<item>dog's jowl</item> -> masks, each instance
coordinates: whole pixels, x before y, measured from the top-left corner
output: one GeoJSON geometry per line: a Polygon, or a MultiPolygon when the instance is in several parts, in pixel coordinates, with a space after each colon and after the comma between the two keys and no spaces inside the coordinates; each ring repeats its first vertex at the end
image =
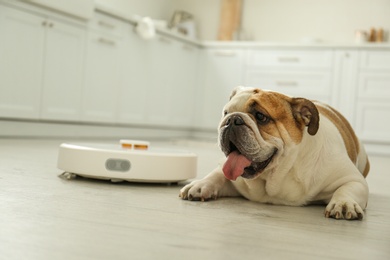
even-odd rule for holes
{"type": "Polygon", "coordinates": [[[242,196],[252,201],[275,204],[301,206],[320,201],[326,203],[325,216],[340,219],[362,219],[368,200],[368,186],[365,179],[369,170],[369,162],[363,146],[356,136],[347,120],[333,108],[323,103],[302,98],[295,98],[275,92],[245,87],[238,87],[233,92],[229,101],[223,109],[223,115],[219,127],[219,145],[227,159],[203,179],[194,181],[181,189],[180,194],[182,199],[202,201],[227,196],[242,196]]]}

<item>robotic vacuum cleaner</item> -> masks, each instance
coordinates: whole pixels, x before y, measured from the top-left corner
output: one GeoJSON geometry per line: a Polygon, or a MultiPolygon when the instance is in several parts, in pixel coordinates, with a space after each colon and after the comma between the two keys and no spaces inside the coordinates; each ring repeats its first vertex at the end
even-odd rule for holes
{"type": "Polygon", "coordinates": [[[64,143],[60,145],[57,164],[58,168],[64,171],[62,175],[69,179],[79,176],[90,178],[108,180],[115,182],[127,181],[132,182],[167,183],[175,183],[196,177],[197,169],[197,155],[187,151],[156,148],[151,147],[149,142],[133,140],[120,140],[120,143],[116,145],[98,144],[72,144],[64,143]]]}

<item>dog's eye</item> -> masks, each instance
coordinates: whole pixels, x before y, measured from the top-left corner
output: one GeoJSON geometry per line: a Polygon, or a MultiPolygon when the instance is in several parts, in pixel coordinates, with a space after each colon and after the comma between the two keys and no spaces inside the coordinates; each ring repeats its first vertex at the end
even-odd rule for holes
{"type": "Polygon", "coordinates": [[[225,110],[224,112],[223,112],[224,117],[225,116],[229,113],[225,110]]]}
{"type": "Polygon", "coordinates": [[[256,112],[255,116],[257,121],[259,122],[257,123],[264,124],[268,123],[269,119],[267,116],[260,112],[256,112]]]}

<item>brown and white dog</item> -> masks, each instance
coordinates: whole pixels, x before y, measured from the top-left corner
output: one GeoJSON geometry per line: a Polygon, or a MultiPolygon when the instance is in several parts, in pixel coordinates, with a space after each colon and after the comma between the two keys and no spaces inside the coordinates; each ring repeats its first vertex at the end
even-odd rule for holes
{"type": "Polygon", "coordinates": [[[365,179],[369,170],[369,162],[364,148],[357,138],[350,125],[340,113],[326,104],[302,98],[294,98],[275,92],[252,88],[238,87],[233,92],[229,101],[224,108],[223,117],[219,127],[219,146],[227,157],[223,165],[219,166],[203,179],[194,181],[181,189],[180,198],[191,200],[205,200],[228,196],[242,196],[253,201],[267,203],[298,206],[321,202],[327,203],[324,216],[339,219],[362,219],[368,200],[368,186],[365,179]]]}

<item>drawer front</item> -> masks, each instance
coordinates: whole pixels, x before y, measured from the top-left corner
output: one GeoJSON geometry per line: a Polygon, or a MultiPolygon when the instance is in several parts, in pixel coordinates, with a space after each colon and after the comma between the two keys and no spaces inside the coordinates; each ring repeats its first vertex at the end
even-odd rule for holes
{"type": "Polygon", "coordinates": [[[390,142],[390,121],[386,119],[389,117],[390,108],[390,104],[385,102],[377,102],[373,101],[371,102],[359,102],[357,107],[356,120],[356,130],[359,137],[365,140],[371,141],[386,142],[390,142]]]}
{"type": "Polygon", "coordinates": [[[248,57],[247,62],[249,67],[276,67],[299,68],[318,69],[331,68],[332,62],[332,51],[324,50],[311,50],[307,51],[285,50],[250,50],[248,53],[248,57]]]}
{"type": "Polygon", "coordinates": [[[125,29],[125,23],[121,21],[105,15],[99,13],[95,13],[93,18],[89,23],[89,27],[94,30],[101,32],[115,35],[120,37],[124,35],[125,29]]]}
{"type": "Polygon", "coordinates": [[[386,69],[390,70],[390,51],[389,51],[370,50],[372,51],[363,51],[361,57],[360,67],[364,69],[386,69]]]}
{"type": "Polygon", "coordinates": [[[370,73],[366,72],[360,74],[359,81],[359,98],[371,98],[390,99],[390,72],[376,73],[370,73]]]}
{"type": "Polygon", "coordinates": [[[329,73],[318,73],[296,72],[290,72],[266,71],[262,72],[256,71],[250,71],[246,73],[245,80],[246,85],[275,91],[292,96],[299,96],[307,98],[318,98],[323,101],[328,101],[331,93],[330,80],[331,77],[329,73]]]}

